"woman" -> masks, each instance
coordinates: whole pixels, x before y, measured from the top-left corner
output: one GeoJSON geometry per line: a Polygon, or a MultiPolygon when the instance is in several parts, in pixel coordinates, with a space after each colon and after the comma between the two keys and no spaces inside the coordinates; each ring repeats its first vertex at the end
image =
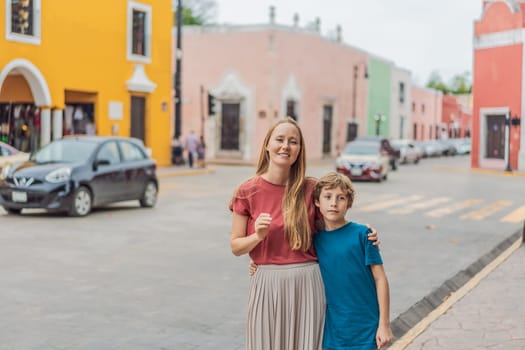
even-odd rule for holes
{"type": "MultiPolygon", "coordinates": [[[[284,118],[269,129],[262,146],[255,176],[243,182],[235,192],[230,205],[233,215],[232,221],[231,246],[232,252],[238,256],[248,253],[258,267],[250,282],[247,328],[247,349],[252,350],[292,349],[313,350],[321,350],[325,308],[325,294],[316,255],[312,245],[312,236],[315,231],[316,211],[312,198],[312,192],[317,180],[305,177],[306,160],[304,139],[298,125],[292,118],[284,118]]],[[[372,234],[371,240],[375,240],[376,236],[372,234]]]]}

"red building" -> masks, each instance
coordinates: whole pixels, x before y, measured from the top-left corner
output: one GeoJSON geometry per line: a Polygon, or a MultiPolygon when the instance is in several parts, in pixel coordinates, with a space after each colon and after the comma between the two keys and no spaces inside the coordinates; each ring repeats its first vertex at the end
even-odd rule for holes
{"type": "Polygon", "coordinates": [[[444,95],[443,98],[442,114],[441,127],[441,133],[443,139],[445,134],[449,138],[457,138],[470,137],[472,112],[457,96],[451,95],[444,95]]]}
{"type": "Polygon", "coordinates": [[[520,122],[525,111],[525,106],[523,102],[525,98],[525,79],[523,68],[525,57],[524,51],[525,33],[525,2],[520,0],[505,0],[503,1],[483,1],[483,10],[480,20],[474,22],[473,103],[472,143],[472,152],[471,163],[472,167],[481,168],[506,169],[509,164],[512,169],[525,170],[525,149],[522,145],[521,140],[525,140],[525,128],[513,124],[520,122]]]}

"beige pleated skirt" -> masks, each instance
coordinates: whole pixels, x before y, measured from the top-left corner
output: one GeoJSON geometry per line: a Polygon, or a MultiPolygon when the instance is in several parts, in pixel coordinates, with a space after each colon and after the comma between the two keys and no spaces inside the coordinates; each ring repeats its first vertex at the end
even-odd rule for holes
{"type": "Polygon", "coordinates": [[[313,262],[282,265],[259,265],[256,272],[250,279],[247,330],[247,350],[321,350],[326,306],[324,288],[318,262],[313,262]]]}

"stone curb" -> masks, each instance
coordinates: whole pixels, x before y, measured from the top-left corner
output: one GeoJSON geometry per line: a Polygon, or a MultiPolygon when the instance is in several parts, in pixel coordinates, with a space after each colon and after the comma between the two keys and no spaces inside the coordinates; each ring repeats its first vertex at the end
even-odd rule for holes
{"type": "Polygon", "coordinates": [[[172,177],[183,176],[203,175],[207,174],[211,174],[215,173],[215,169],[207,167],[208,168],[198,169],[194,169],[182,170],[172,171],[168,170],[162,171],[163,170],[157,171],[157,176],[159,179],[172,177]]]}
{"type": "Polygon", "coordinates": [[[479,272],[518,240],[522,240],[525,234],[525,223],[524,227],[505,239],[490,251],[482,256],[468,267],[464,270],[460,271],[454,276],[446,281],[432,292],[417,302],[407,310],[394,319],[391,323],[391,328],[394,335],[395,339],[399,339],[414,327],[420,321],[444,302],[448,299],[451,294],[459,289],[463,286],[479,272]]]}

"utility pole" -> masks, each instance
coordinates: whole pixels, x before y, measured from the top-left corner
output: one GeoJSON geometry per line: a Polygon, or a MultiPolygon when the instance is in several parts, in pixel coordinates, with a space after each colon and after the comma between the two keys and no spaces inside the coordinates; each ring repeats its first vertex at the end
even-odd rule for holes
{"type": "Polygon", "coordinates": [[[182,101],[181,84],[181,68],[182,60],[181,39],[182,17],[182,0],[177,0],[176,17],[177,38],[176,39],[176,51],[175,56],[176,60],[175,69],[175,79],[174,83],[175,95],[175,110],[174,137],[178,139],[181,135],[181,105],[182,101]]]}

